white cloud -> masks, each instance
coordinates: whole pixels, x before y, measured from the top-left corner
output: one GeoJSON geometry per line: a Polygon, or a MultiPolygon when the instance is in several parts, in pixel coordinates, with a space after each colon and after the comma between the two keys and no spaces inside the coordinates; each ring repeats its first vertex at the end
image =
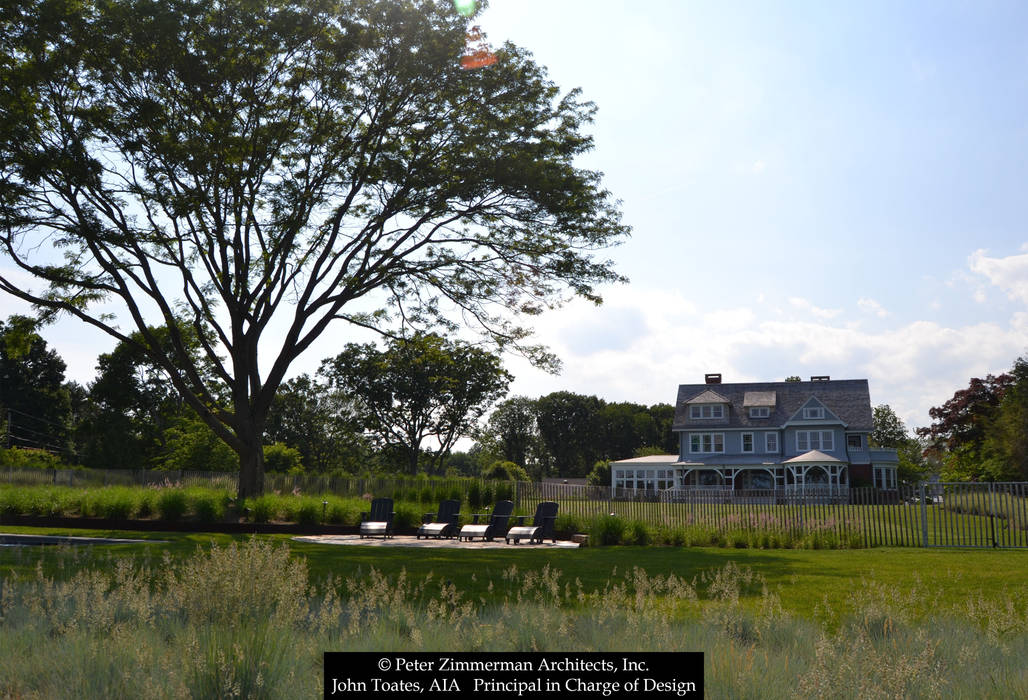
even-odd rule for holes
{"type": "Polygon", "coordinates": [[[807,300],[799,297],[790,297],[789,302],[795,307],[801,310],[805,311],[818,318],[829,319],[834,317],[841,313],[842,309],[828,309],[817,307],[807,300]]]}
{"type": "MultiPolygon", "coordinates": [[[[679,383],[700,382],[705,372],[722,372],[726,381],[776,381],[793,374],[803,376],[826,374],[836,378],[868,378],[873,404],[889,403],[911,428],[929,424],[928,409],[947,400],[972,377],[1006,370],[1028,345],[1028,311],[1015,314],[1005,323],[979,323],[951,327],[930,321],[894,322],[890,329],[869,331],[826,315],[818,316],[809,302],[796,298],[783,316],[770,316],[745,308],[706,309],[699,312],[674,293],[634,288],[599,309],[578,303],[543,317],[537,337],[564,359],[564,373],[558,377],[548,376],[515,361],[510,368],[517,378],[512,391],[533,397],[561,389],[600,396],[610,401],[625,400],[648,404],[660,402],[673,403],[679,383]],[[593,332],[608,318],[616,325],[628,315],[624,306],[632,306],[647,330],[622,348],[577,352],[562,340],[579,326],[593,332]]],[[[870,299],[858,300],[857,305],[876,314],[884,310],[870,299]]]]}
{"type": "Polygon", "coordinates": [[[889,312],[881,306],[881,304],[875,300],[870,298],[860,298],[857,303],[859,308],[880,318],[884,318],[889,316],[889,312]]]}
{"type": "MultiPolygon", "coordinates": [[[[971,271],[988,279],[990,283],[1004,291],[1010,299],[1028,304],[1028,253],[997,258],[988,257],[985,250],[979,249],[970,256],[968,263],[971,271]]],[[[975,293],[974,299],[981,302],[985,300],[984,290],[980,288],[975,293]]]]}

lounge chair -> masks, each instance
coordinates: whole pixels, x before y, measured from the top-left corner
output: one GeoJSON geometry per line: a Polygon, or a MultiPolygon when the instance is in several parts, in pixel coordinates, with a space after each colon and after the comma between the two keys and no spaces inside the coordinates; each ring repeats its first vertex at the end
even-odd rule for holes
{"type": "Polygon", "coordinates": [[[504,540],[509,544],[512,539],[516,545],[522,539],[528,539],[530,543],[542,543],[544,538],[550,538],[552,542],[555,542],[554,526],[559,506],[556,502],[540,502],[537,506],[532,525],[528,526],[524,525],[526,516],[518,516],[518,524],[509,530],[504,540]]]}
{"type": "Polygon", "coordinates": [[[394,511],[393,510],[393,500],[389,498],[377,498],[372,500],[370,512],[362,513],[360,527],[360,538],[379,536],[384,538],[392,536],[394,511]]]}
{"type": "Polygon", "coordinates": [[[419,529],[417,535],[418,540],[422,537],[451,538],[458,533],[460,506],[460,501],[451,499],[441,501],[437,512],[426,514],[423,518],[423,523],[419,529]]]}
{"type": "Polygon", "coordinates": [[[481,537],[485,540],[491,541],[495,537],[504,536],[511,516],[513,512],[513,503],[507,499],[496,503],[491,514],[473,514],[473,522],[462,527],[458,536],[458,541],[465,540],[469,541],[475,537],[481,537]],[[479,518],[489,515],[488,523],[479,523],[479,518]]]}

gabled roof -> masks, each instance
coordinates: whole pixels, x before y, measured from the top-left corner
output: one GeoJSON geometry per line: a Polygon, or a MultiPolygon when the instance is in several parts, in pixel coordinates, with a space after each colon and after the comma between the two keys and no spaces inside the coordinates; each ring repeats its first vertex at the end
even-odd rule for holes
{"type": "Polygon", "coordinates": [[[838,459],[818,450],[811,450],[792,458],[784,461],[784,463],[843,463],[843,460],[838,459]]]}
{"type": "Polygon", "coordinates": [[[730,403],[729,399],[709,389],[690,399],[685,402],[687,404],[703,404],[720,403],[725,404],[730,403]]]}
{"type": "Polygon", "coordinates": [[[774,407],[776,404],[776,392],[772,391],[748,391],[744,393],[743,407],[774,407]]]}
{"type": "MultiPolygon", "coordinates": [[[[717,425],[723,428],[769,428],[783,426],[813,396],[851,430],[871,432],[872,428],[872,412],[867,379],[805,382],[718,383],[716,394],[707,384],[685,384],[679,386],[673,429],[680,430],[699,428],[712,425],[710,420],[690,419],[688,406],[693,403],[730,403],[727,417],[717,425]],[[773,393],[776,399],[768,418],[749,418],[747,395],[773,393]],[[707,393],[714,395],[716,399],[699,399],[707,393]]],[[[813,426],[819,421],[809,421],[813,426]]]]}

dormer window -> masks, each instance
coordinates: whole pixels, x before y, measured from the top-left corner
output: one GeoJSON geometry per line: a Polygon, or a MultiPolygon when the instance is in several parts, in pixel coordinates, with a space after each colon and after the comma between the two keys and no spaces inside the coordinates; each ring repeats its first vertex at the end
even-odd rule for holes
{"type": "Polygon", "coordinates": [[[824,407],[809,407],[803,409],[803,419],[824,419],[824,407]]]}
{"type": "Polygon", "coordinates": [[[720,419],[724,417],[724,406],[720,404],[703,404],[701,405],[694,405],[690,406],[690,418],[695,419],[720,419]]]}
{"type": "Polygon", "coordinates": [[[770,407],[750,407],[749,410],[749,418],[768,418],[770,415],[770,407]]]}

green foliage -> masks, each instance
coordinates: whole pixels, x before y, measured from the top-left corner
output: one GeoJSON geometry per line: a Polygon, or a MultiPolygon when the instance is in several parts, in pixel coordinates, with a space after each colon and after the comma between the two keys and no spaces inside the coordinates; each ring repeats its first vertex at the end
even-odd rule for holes
{"type": "Polygon", "coordinates": [[[595,463],[592,470],[587,477],[589,485],[602,486],[610,486],[611,482],[611,462],[602,460],[595,463]]]}
{"type": "Polygon", "coordinates": [[[0,62],[0,152],[3,156],[0,184],[0,247],[34,283],[0,278],[0,290],[38,307],[44,315],[71,314],[123,340],[128,331],[117,325],[135,320],[147,356],[169,373],[169,381],[202,422],[238,448],[241,498],[262,490],[261,432],[271,401],[291,362],[335,321],[388,331],[455,327],[447,315],[457,307],[495,344],[519,351],[543,366],[555,366],[553,355],[524,341],[529,331],[514,324],[518,315],[532,315],[572,294],[598,302],[597,286],[622,280],[601,250],[628,236],[616,200],[603,188],[601,175],[575,165],[593,145],[586,131],[595,109],[575,91],[563,95],[528,52],[507,43],[489,70],[461,71],[456,63],[466,44],[467,19],[446,2],[375,0],[352,3],[184,0],[176,3],[87,2],[23,3],[0,14],[4,61],[0,62]],[[189,353],[178,315],[184,315],[203,346],[197,358],[189,353]],[[172,334],[169,345],[154,342],[146,321],[156,315],[172,334]]]}
{"type": "Polygon", "coordinates": [[[602,515],[596,519],[589,534],[589,541],[591,545],[598,546],[609,546],[621,544],[624,539],[627,526],[625,520],[615,515],[602,515]]]}
{"type": "Polygon", "coordinates": [[[468,487],[468,496],[467,498],[469,507],[474,511],[475,511],[483,505],[483,496],[481,483],[477,480],[473,480],[468,487]]]}
{"type": "Polygon", "coordinates": [[[287,446],[279,441],[271,445],[265,445],[263,449],[264,453],[265,467],[268,471],[296,474],[304,473],[302,456],[299,450],[287,446]]]}
{"type": "Polygon", "coordinates": [[[171,521],[178,521],[184,516],[188,508],[188,498],[184,492],[178,489],[162,489],[157,497],[156,506],[157,512],[160,519],[171,521]]]}
{"type": "MultiPolygon", "coordinates": [[[[370,456],[370,449],[361,429],[351,401],[344,394],[306,375],[301,375],[282,385],[276,393],[269,411],[265,427],[265,440],[286,445],[299,451],[306,471],[320,473],[343,471],[357,473],[370,456]]],[[[265,450],[266,469],[273,470],[265,450]]]]}
{"type": "Polygon", "coordinates": [[[9,449],[0,448],[0,467],[7,467],[17,469],[62,469],[67,468],[56,455],[46,451],[34,448],[13,447],[9,449]]]}
{"type": "Polygon", "coordinates": [[[483,478],[498,481],[518,481],[525,482],[530,481],[530,477],[524,469],[518,465],[512,462],[502,461],[496,461],[483,471],[483,478]]]}
{"type": "Polygon", "coordinates": [[[69,429],[71,417],[71,402],[69,393],[64,381],[65,363],[36,332],[36,323],[27,317],[15,315],[0,323],[0,415],[5,422],[11,446],[43,449],[66,455],[70,454],[69,429]]]}
{"type": "Polygon", "coordinates": [[[380,447],[391,448],[405,455],[405,470],[416,474],[421,456],[427,457],[429,472],[440,473],[446,456],[457,439],[470,434],[477,422],[492,405],[505,394],[512,376],[503,369],[499,356],[462,341],[451,341],[437,335],[418,334],[408,338],[392,340],[383,351],[373,344],[348,344],[341,354],[323,362],[321,371],[334,389],[343,393],[357,404],[364,428],[372,434],[380,447]],[[426,441],[434,441],[437,448],[426,450],[426,441]]]}
{"type": "Polygon", "coordinates": [[[239,468],[239,459],[237,454],[225,443],[204,423],[195,418],[181,417],[165,432],[166,446],[159,465],[160,469],[190,471],[214,471],[225,472],[234,471],[239,468]]]}

